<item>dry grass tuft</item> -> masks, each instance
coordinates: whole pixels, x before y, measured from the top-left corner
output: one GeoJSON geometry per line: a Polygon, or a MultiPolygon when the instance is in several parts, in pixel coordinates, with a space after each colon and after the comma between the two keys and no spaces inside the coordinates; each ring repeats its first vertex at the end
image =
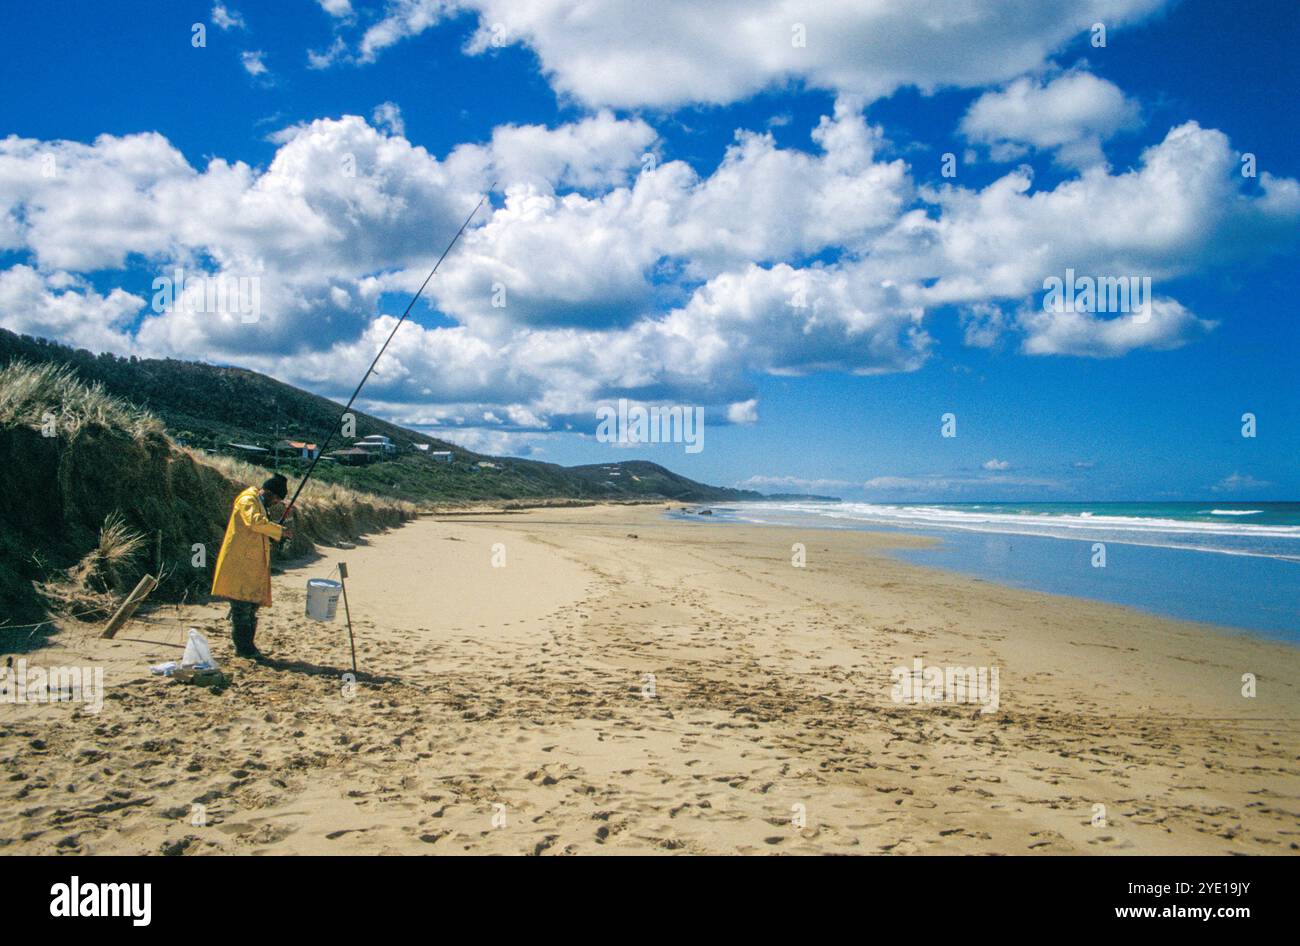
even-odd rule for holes
{"type": "Polygon", "coordinates": [[[100,531],[98,545],[83,562],[93,559],[94,576],[109,589],[122,587],[129,578],[135,563],[145,546],[145,536],[130,529],[120,513],[114,512],[107,517],[100,531]]]}
{"type": "Polygon", "coordinates": [[[37,590],[53,609],[83,620],[96,620],[109,615],[135,578],[135,565],[145,546],[145,537],[127,526],[120,513],[114,512],[107,517],[100,531],[97,545],[74,567],[58,578],[41,583],[37,590]]]}

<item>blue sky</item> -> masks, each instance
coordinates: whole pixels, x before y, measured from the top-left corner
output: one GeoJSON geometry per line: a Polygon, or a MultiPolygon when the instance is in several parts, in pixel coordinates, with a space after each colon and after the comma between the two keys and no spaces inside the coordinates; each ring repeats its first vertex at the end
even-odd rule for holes
{"type": "Polygon", "coordinates": [[[441,272],[367,392],[367,409],[470,446],[569,464],[644,457],[708,482],[873,499],[1295,499],[1300,489],[1295,283],[1300,167],[1295,147],[1300,7],[1284,0],[1234,5],[1154,0],[964,4],[928,17],[864,12],[865,4],[770,2],[687,5],[589,4],[461,0],[51,3],[8,11],[0,40],[6,90],[0,158],[0,325],[94,349],[245,365],[330,396],[345,396],[444,243],[492,179],[491,205],[441,272]],[[620,447],[595,441],[595,406],[620,397],[705,408],[705,450],[690,455],[679,445],[620,447]],[[1149,315],[1044,313],[1042,281],[1070,269],[1093,276],[1150,276],[1154,300],[1149,315]],[[154,310],[152,280],[180,265],[191,278],[260,280],[260,315],[251,325],[233,311],[154,310]],[[956,414],[957,437],[940,437],[940,416],[956,414]],[[1257,416],[1257,437],[1240,436],[1244,412],[1257,416]],[[1257,176],[1241,175],[1243,152],[1255,155],[1257,176]]]}

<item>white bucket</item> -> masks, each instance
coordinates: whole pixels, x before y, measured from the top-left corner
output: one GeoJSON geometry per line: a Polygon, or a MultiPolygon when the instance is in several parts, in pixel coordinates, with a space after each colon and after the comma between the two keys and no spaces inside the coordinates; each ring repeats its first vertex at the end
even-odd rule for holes
{"type": "Polygon", "coordinates": [[[334,619],[342,586],[340,582],[327,579],[309,579],[307,584],[306,615],[313,620],[329,622],[334,619]]]}

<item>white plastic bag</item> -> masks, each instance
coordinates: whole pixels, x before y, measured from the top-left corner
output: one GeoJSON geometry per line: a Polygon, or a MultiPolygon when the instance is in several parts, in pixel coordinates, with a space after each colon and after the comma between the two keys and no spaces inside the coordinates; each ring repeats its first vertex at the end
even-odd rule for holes
{"type": "Polygon", "coordinates": [[[195,628],[189,628],[187,645],[181,663],[183,667],[202,669],[215,669],[216,665],[205,637],[195,628]]]}

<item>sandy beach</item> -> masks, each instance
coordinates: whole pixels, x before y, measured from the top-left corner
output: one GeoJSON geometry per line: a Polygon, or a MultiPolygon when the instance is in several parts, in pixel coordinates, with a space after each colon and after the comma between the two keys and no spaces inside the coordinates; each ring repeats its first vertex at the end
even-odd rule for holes
{"type": "Polygon", "coordinates": [[[91,626],[70,626],[25,660],[43,666],[103,666],[103,710],[72,703],[0,706],[0,853],[811,854],[1293,854],[1300,849],[1300,649],[1098,603],[1022,591],[894,561],[883,552],[891,544],[925,541],[892,534],[763,527],[665,519],[662,506],[611,506],[424,518],[347,551],[334,550],[278,573],[257,643],[279,662],[261,666],[233,657],[223,604],[159,608],[107,642],[91,626]],[[998,669],[997,705],[895,702],[893,670],[923,664],[998,669]],[[179,657],[188,626],[203,630],[234,683],[220,694],[150,675],[149,665],[179,657]],[[331,625],[304,618],[305,580],[328,575],[338,559],[346,560],[360,674],[353,684],[343,615],[331,625]],[[1241,695],[1246,673],[1256,675],[1257,696],[1241,695]],[[806,566],[792,565],[793,544],[805,544],[806,566]]]}

